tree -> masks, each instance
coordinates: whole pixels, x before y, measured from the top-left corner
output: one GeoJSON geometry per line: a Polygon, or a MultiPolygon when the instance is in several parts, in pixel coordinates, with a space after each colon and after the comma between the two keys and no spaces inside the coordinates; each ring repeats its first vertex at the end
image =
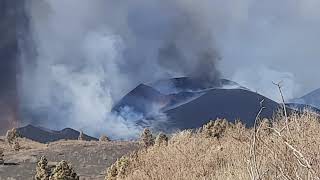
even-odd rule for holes
{"type": "Polygon", "coordinates": [[[54,169],[52,172],[52,174],[49,179],[52,180],[79,180],[79,177],[75,172],[72,166],[70,165],[65,161],[61,161],[54,169]]]}
{"type": "Polygon", "coordinates": [[[48,161],[45,156],[43,156],[39,159],[41,160],[37,163],[36,171],[35,180],[49,180],[50,174],[50,169],[48,167],[48,161]]]}
{"type": "Polygon", "coordinates": [[[125,156],[124,156],[119,159],[112,165],[107,169],[107,173],[105,179],[106,180],[115,180],[124,176],[127,168],[129,164],[129,158],[125,156]]]}
{"type": "Polygon", "coordinates": [[[12,129],[7,131],[6,135],[6,139],[9,144],[9,145],[13,145],[15,141],[16,141],[18,137],[20,137],[19,133],[17,132],[16,128],[14,128],[12,129]]]}
{"type": "Polygon", "coordinates": [[[99,139],[100,142],[107,142],[111,141],[110,138],[104,135],[102,135],[99,139]]]}
{"type": "Polygon", "coordinates": [[[144,146],[145,148],[146,146],[146,148],[154,145],[154,141],[151,131],[149,129],[145,128],[142,133],[141,136],[141,140],[144,146]]]}
{"type": "Polygon", "coordinates": [[[168,144],[168,139],[167,135],[163,133],[159,133],[157,137],[156,136],[155,145],[158,146],[163,146],[161,145],[167,146],[168,144]]]}

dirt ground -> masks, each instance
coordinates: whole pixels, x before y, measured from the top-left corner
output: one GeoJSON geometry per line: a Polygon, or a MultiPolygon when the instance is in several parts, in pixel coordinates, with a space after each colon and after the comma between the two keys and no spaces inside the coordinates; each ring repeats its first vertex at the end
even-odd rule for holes
{"type": "Polygon", "coordinates": [[[49,165],[54,165],[61,160],[65,160],[72,164],[72,165],[80,177],[81,180],[90,180],[92,179],[97,180],[104,179],[106,168],[108,167],[123,155],[139,149],[139,144],[136,142],[121,142],[115,141],[111,142],[79,141],[60,141],[48,144],[41,144],[25,139],[20,139],[19,142],[22,148],[19,152],[16,152],[11,149],[5,141],[5,137],[0,137],[0,148],[4,149],[4,153],[5,165],[0,165],[0,180],[32,180],[35,174],[36,165],[38,160],[42,155],[46,156],[49,162],[49,165]]]}

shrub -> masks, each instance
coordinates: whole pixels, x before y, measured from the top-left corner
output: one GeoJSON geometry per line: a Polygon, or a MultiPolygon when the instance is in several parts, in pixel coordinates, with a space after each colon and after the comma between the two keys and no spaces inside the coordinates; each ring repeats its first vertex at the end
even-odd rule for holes
{"type": "Polygon", "coordinates": [[[104,135],[102,135],[99,139],[100,142],[108,142],[112,140],[108,139],[110,138],[104,135]]]}
{"type": "Polygon", "coordinates": [[[75,172],[71,165],[69,165],[66,161],[63,161],[59,162],[57,166],[56,166],[52,172],[52,173],[49,179],[52,180],[79,180],[79,177],[75,172]]]}
{"type": "Polygon", "coordinates": [[[272,125],[271,121],[268,119],[263,119],[260,124],[260,128],[262,132],[263,135],[270,135],[272,131],[271,129],[272,125]]]}
{"type": "Polygon", "coordinates": [[[45,156],[42,156],[37,164],[36,171],[35,180],[49,180],[50,175],[50,171],[48,167],[48,162],[45,156]]]}
{"type": "Polygon", "coordinates": [[[163,146],[161,145],[167,146],[168,144],[168,139],[167,135],[163,133],[159,133],[157,137],[156,136],[155,145],[158,146],[163,146]]]}
{"type": "Polygon", "coordinates": [[[208,122],[207,124],[202,127],[203,131],[206,137],[213,137],[218,138],[218,139],[222,137],[226,130],[229,126],[229,122],[227,120],[223,119],[224,120],[218,119],[217,120],[208,122]]]}
{"type": "Polygon", "coordinates": [[[154,141],[151,131],[149,129],[145,128],[142,133],[141,136],[141,140],[144,146],[145,148],[146,146],[146,148],[154,145],[154,141]]]}
{"type": "Polygon", "coordinates": [[[21,147],[18,141],[14,141],[13,145],[13,149],[16,151],[20,151],[21,147]]]}
{"type": "Polygon", "coordinates": [[[267,120],[263,120],[258,124],[257,129],[247,128],[240,122],[233,124],[212,121],[203,127],[202,132],[196,133],[196,131],[189,130],[183,131],[172,136],[169,141],[168,146],[164,146],[160,148],[151,148],[147,150],[140,150],[135,161],[130,157],[128,165],[125,170],[125,175],[122,179],[137,179],[141,180],[160,179],[251,179],[320,179],[320,142],[319,140],[320,116],[314,113],[307,113],[303,114],[296,114],[288,117],[288,122],[286,117],[276,116],[275,119],[267,120]],[[208,134],[210,138],[206,137],[204,133],[208,134]],[[220,139],[211,137],[221,137],[220,139]],[[286,129],[288,124],[289,130],[286,129]]]}
{"type": "Polygon", "coordinates": [[[6,140],[11,147],[12,148],[16,151],[19,151],[21,149],[20,145],[18,141],[18,138],[21,137],[20,135],[15,128],[12,129],[7,131],[6,136],[6,140]]]}
{"type": "Polygon", "coordinates": [[[4,150],[2,149],[0,149],[0,165],[3,165],[4,163],[4,150]]]}
{"type": "Polygon", "coordinates": [[[17,139],[18,138],[20,137],[19,133],[17,132],[16,128],[14,128],[12,129],[7,131],[6,135],[6,139],[9,144],[9,145],[13,145],[14,143],[17,139]]]}
{"type": "Polygon", "coordinates": [[[114,163],[111,167],[107,169],[107,173],[105,179],[106,180],[115,180],[124,176],[127,168],[129,164],[129,158],[125,156],[123,156],[114,163]]]}

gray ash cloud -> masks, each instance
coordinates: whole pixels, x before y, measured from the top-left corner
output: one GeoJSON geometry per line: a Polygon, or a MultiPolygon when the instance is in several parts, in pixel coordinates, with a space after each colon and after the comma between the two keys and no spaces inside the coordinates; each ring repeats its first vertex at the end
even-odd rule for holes
{"type": "MultiPolygon", "coordinates": [[[[109,114],[110,109],[123,95],[142,82],[150,82],[171,77],[188,76],[214,81],[221,76],[232,79],[241,84],[277,100],[277,93],[271,82],[284,80],[285,84],[284,91],[288,98],[300,95],[319,86],[318,80],[313,78],[320,73],[318,69],[320,53],[317,49],[319,45],[318,37],[320,16],[319,12],[320,2],[312,0],[298,1],[256,0],[227,1],[211,0],[196,1],[192,0],[146,0],[128,1],[98,0],[90,1],[68,0],[30,0],[23,6],[15,7],[25,7],[27,17],[3,22],[3,18],[9,18],[14,16],[1,16],[1,27],[3,40],[0,44],[1,55],[10,58],[1,58],[1,99],[11,93],[14,98],[19,93],[19,105],[24,115],[23,121],[56,128],[71,126],[79,129],[83,128],[93,133],[107,131],[116,136],[125,136],[129,129],[133,131],[130,123],[109,114]],[[21,52],[19,62],[14,56],[18,50],[14,31],[7,31],[6,27],[14,27],[11,22],[18,22],[24,28],[18,28],[21,52]],[[109,124],[108,128],[100,128],[99,124],[109,124]],[[31,117],[40,117],[38,121],[31,117]],[[5,41],[13,37],[13,40],[5,41]]],[[[12,11],[3,5],[21,2],[4,0],[0,2],[1,13],[12,11]]]]}

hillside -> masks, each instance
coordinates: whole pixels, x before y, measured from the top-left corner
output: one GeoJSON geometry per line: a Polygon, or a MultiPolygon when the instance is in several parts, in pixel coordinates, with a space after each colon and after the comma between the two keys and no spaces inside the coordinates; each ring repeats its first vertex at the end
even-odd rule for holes
{"type": "Polygon", "coordinates": [[[210,120],[220,118],[225,118],[232,122],[240,118],[247,126],[252,126],[257,112],[261,109],[260,101],[264,100],[263,106],[266,107],[261,116],[265,118],[272,118],[275,112],[280,108],[279,104],[236,83],[225,79],[220,79],[219,81],[212,84],[196,79],[185,77],[178,78],[166,79],[146,84],[141,84],[127,94],[114,106],[113,111],[128,120],[133,121],[140,125],[167,132],[178,129],[182,129],[197,128],[210,120]],[[135,113],[141,115],[143,119],[131,119],[131,116],[127,117],[121,112],[128,109],[135,113]]]}
{"type": "Polygon", "coordinates": [[[304,104],[312,106],[316,108],[320,109],[320,89],[317,89],[299,98],[294,99],[289,102],[300,104],[304,104]]]}
{"type": "Polygon", "coordinates": [[[192,101],[165,112],[168,117],[169,124],[177,128],[184,129],[193,128],[197,128],[208,122],[209,120],[213,120],[219,118],[223,118],[227,119],[232,122],[240,118],[247,126],[252,126],[255,119],[256,115],[259,111],[261,107],[260,102],[264,99],[263,105],[265,108],[260,117],[267,118],[272,118],[274,114],[280,107],[277,103],[265,97],[247,90],[237,89],[215,89],[207,92],[203,95],[196,99],[192,101]]]}
{"type": "MultiPolygon", "coordinates": [[[[21,136],[34,141],[42,143],[47,143],[56,141],[61,140],[77,140],[79,136],[80,132],[70,128],[66,128],[60,131],[55,131],[39,127],[37,127],[30,125],[26,125],[28,126],[22,127],[17,129],[17,131],[21,136]]],[[[93,141],[97,141],[98,139],[89,136],[85,134],[84,135],[84,140],[93,141]]]]}

